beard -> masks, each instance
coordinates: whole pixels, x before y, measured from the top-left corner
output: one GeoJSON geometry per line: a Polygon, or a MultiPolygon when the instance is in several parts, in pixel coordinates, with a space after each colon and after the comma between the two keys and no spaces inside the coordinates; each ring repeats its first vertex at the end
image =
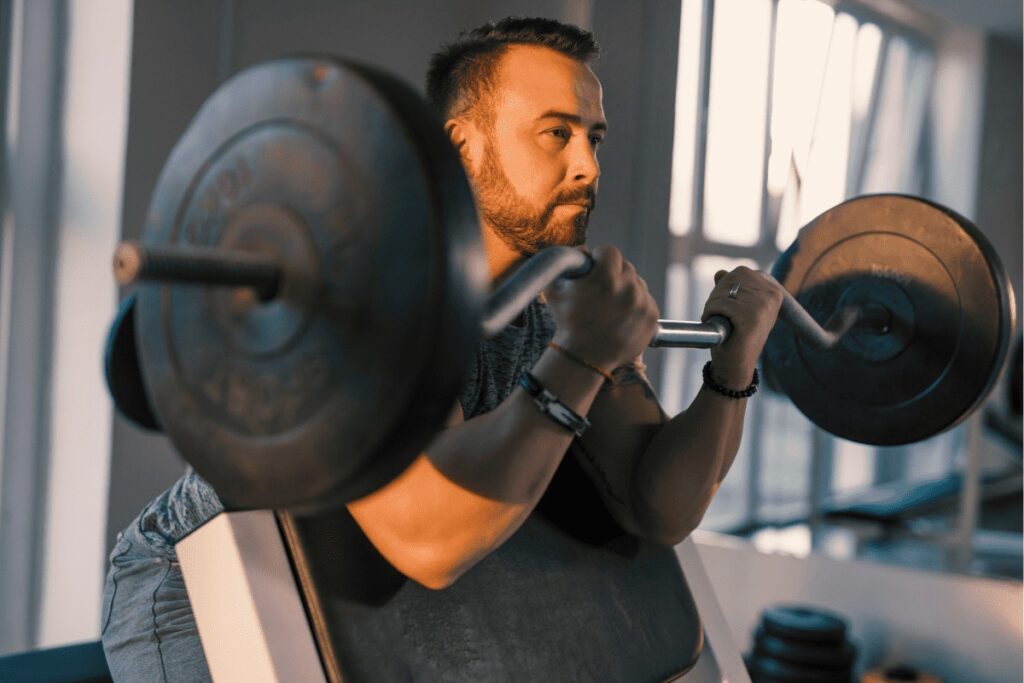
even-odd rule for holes
{"type": "Polygon", "coordinates": [[[584,244],[590,215],[596,203],[596,195],[593,185],[582,185],[571,189],[561,190],[552,197],[545,207],[539,210],[530,210],[528,202],[519,195],[498,163],[497,155],[492,143],[487,141],[480,169],[475,175],[473,184],[479,209],[484,219],[508,247],[523,255],[532,255],[544,248],[555,245],[576,246],[584,244]],[[587,201],[587,206],[570,218],[555,218],[554,211],[560,204],[587,201]]]}

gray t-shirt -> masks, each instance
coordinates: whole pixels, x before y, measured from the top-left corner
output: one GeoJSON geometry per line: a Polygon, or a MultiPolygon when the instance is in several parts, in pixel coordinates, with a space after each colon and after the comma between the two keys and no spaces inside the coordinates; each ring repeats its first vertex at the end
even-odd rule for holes
{"type": "MultiPolygon", "coordinates": [[[[511,394],[522,371],[532,368],[553,336],[555,324],[547,305],[535,299],[517,321],[496,336],[481,342],[474,360],[470,366],[459,398],[466,420],[494,409],[511,394]]],[[[210,485],[190,468],[184,476],[144,508],[136,521],[153,550],[171,559],[174,554],[174,544],[224,509],[222,504],[210,485]]]]}

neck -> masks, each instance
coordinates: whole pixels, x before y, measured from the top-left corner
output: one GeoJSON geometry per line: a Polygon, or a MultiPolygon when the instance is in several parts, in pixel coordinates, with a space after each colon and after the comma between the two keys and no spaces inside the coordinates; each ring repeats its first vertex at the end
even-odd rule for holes
{"type": "Polygon", "coordinates": [[[484,250],[486,255],[492,285],[497,285],[512,273],[516,265],[527,257],[516,251],[507,245],[486,222],[482,227],[482,234],[484,250]]]}

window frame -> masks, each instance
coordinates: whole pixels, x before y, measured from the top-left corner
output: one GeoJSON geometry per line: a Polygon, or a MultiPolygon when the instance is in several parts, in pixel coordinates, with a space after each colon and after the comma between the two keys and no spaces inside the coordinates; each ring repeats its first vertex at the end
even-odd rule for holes
{"type": "Polygon", "coordinates": [[[37,646],[43,593],[51,389],[50,384],[53,344],[54,267],[52,262],[59,226],[61,120],[68,11],[67,3],[60,0],[1,0],[8,15],[4,49],[8,51],[3,107],[4,183],[0,275],[0,502],[0,557],[9,558],[0,565],[0,602],[4,607],[4,619],[0,621],[0,654],[37,646]]]}
{"type": "MultiPolygon", "coordinates": [[[[683,308],[692,312],[698,296],[694,264],[703,256],[752,259],[763,268],[768,269],[782,251],[775,245],[779,226],[778,216],[771,217],[767,177],[771,124],[776,32],[779,0],[772,0],[768,51],[767,98],[763,159],[761,218],[757,243],[747,246],[714,241],[705,235],[705,177],[715,0],[682,0],[702,4],[697,79],[697,128],[694,143],[689,229],[678,235],[666,226],[668,244],[667,266],[684,266],[689,279],[683,308]]],[[[834,485],[837,438],[811,425],[808,483],[805,499],[778,506],[774,513],[765,509],[761,488],[765,470],[766,407],[763,400],[750,402],[744,438],[746,457],[738,457],[733,466],[747,469],[740,511],[708,526],[713,530],[728,533],[745,533],[769,525],[819,520],[826,505],[837,494],[834,485]]],[[[890,42],[898,34],[914,51],[927,51],[934,60],[939,33],[937,25],[912,11],[898,17],[881,12],[866,2],[852,0],[824,1],[837,13],[848,13],[859,25],[869,21],[878,26],[882,34],[869,103],[859,137],[851,137],[847,176],[846,197],[861,193],[880,102],[890,42]]],[[[870,490],[908,479],[907,455],[910,447],[874,448],[870,490]]],[[[921,186],[914,190],[924,194],[928,183],[928,130],[930,114],[926,108],[915,147],[915,176],[921,186]]],[[[697,361],[689,359],[683,362],[682,383],[687,386],[697,361]]],[[[959,434],[948,432],[940,438],[960,439],[959,434]]],[[[680,379],[659,375],[662,384],[680,379]]],[[[953,469],[953,462],[943,464],[947,473],[953,469]]],[[[928,82],[929,99],[935,84],[928,82]]],[[[663,370],[668,370],[670,363],[663,363],[663,370]]]]}

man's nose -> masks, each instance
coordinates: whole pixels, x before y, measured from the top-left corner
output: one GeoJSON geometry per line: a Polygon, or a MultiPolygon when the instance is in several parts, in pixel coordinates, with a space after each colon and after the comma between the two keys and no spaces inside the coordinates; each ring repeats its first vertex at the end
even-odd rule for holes
{"type": "Polygon", "coordinates": [[[570,145],[571,155],[569,174],[574,181],[589,184],[596,182],[600,175],[600,167],[596,155],[596,151],[590,143],[589,135],[574,136],[573,144],[570,145]]]}

